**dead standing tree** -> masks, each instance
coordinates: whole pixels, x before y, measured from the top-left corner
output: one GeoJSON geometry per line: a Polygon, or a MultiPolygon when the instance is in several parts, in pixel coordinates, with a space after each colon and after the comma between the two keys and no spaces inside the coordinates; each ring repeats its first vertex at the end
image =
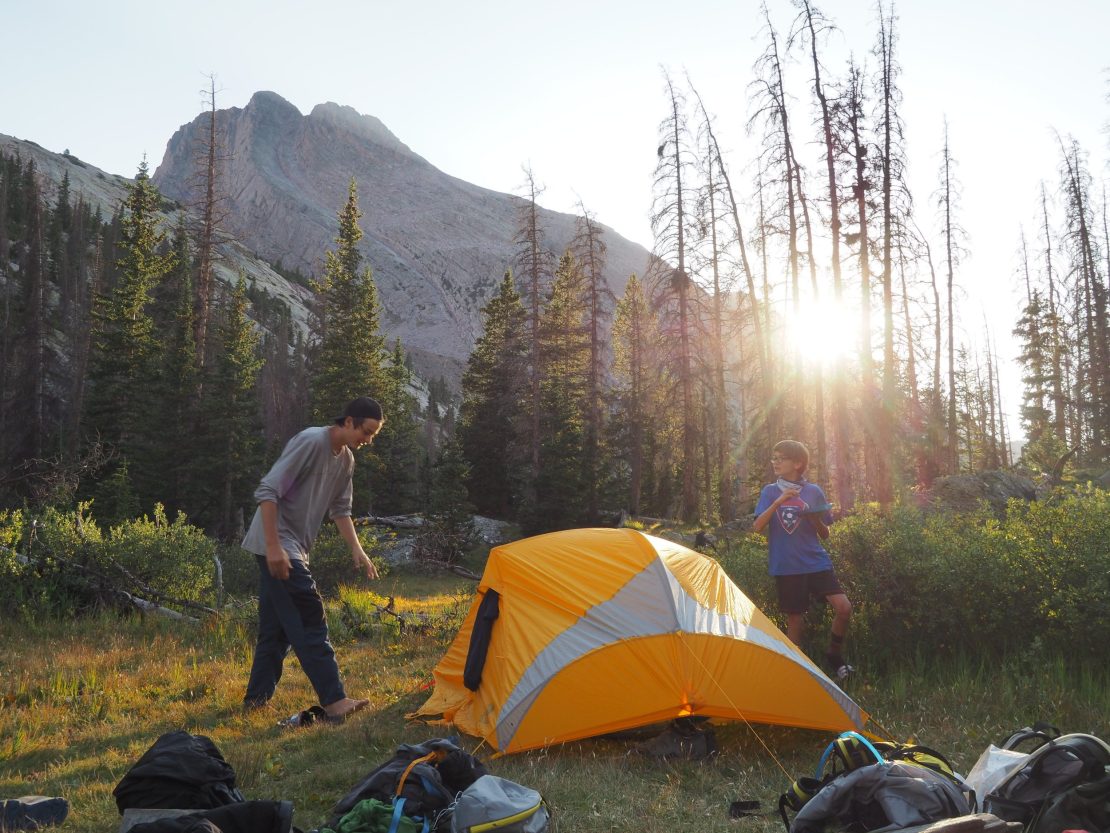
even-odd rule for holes
{"type": "Polygon", "coordinates": [[[601,457],[600,446],[603,429],[602,382],[605,375],[606,345],[605,341],[606,323],[615,300],[605,281],[606,244],[603,238],[604,229],[579,200],[579,215],[576,221],[576,234],[571,244],[571,249],[582,272],[585,297],[585,325],[589,348],[589,365],[587,372],[586,432],[584,442],[587,497],[586,504],[587,522],[597,524],[599,512],[599,497],[601,474],[601,457]]]}
{"type": "Polygon", "coordinates": [[[520,210],[518,229],[514,241],[517,247],[515,262],[527,314],[526,331],[528,362],[528,379],[529,459],[531,468],[526,491],[532,495],[540,464],[540,379],[539,334],[544,295],[551,280],[553,258],[545,245],[537,200],[543,189],[537,185],[531,166],[524,166],[525,180],[523,184],[524,202],[520,210]]]}
{"type": "Polygon", "coordinates": [[[876,122],[880,145],[880,161],[882,176],[882,215],[883,365],[881,409],[879,415],[879,443],[886,452],[880,458],[877,498],[884,506],[892,503],[894,490],[893,473],[895,469],[894,438],[898,407],[898,376],[894,347],[893,279],[895,234],[903,224],[902,219],[910,215],[910,199],[904,183],[903,125],[898,112],[901,96],[897,81],[900,69],[894,57],[896,37],[893,2],[885,10],[881,2],[878,7],[879,37],[875,50],[879,65],[876,86],[878,96],[876,122]]]}
{"type": "Polygon", "coordinates": [[[1089,192],[1091,179],[1077,141],[1070,139],[1067,145],[1057,136],[1061,151],[1063,184],[1066,210],[1064,242],[1069,255],[1073,295],[1076,299],[1077,351],[1077,376],[1081,382],[1076,400],[1082,404],[1086,458],[1102,464],[1106,461],[1110,436],[1110,406],[1105,399],[1110,384],[1110,354],[1108,350],[1107,287],[1102,281],[1092,226],[1093,214],[1089,192]]]}
{"type": "Polygon", "coordinates": [[[1065,391],[1060,326],[1060,303],[1057,295],[1055,275],[1052,256],[1052,240],[1049,223],[1048,200],[1045,185],[1041,182],[1041,210],[1043,223],[1045,276],[1047,281],[1048,290],[1047,299],[1050,319],[1052,367],[1051,380],[1053,407],[1053,429],[1062,446],[1067,447],[1067,403],[1065,391]]]}
{"type": "MultiPolygon", "coordinates": [[[[831,250],[830,261],[835,303],[838,310],[843,310],[843,285],[840,247],[842,227],[837,170],[839,146],[834,134],[833,108],[822,80],[822,67],[818,53],[818,38],[834,31],[834,27],[809,0],[794,0],[799,12],[790,40],[807,40],[813,68],[813,87],[820,111],[820,123],[825,157],[831,250]]],[[[842,507],[851,508],[855,501],[849,469],[848,450],[850,441],[845,388],[846,378],[845,353],[839,352],[833,371],[833,489],[842,507]]],[[[811,261],[814,254],[811,247],[811,261]]]]}
{"type": "Polygon", "coordinates": [[[218,256],[217,248],[221,237],[221,227],[229,212],[225,195],[220,186],[220,178],[230,158],[219,128],[216,100],[215,74],[209,74],[209,86],[200,92],[205,99],[207,110],[204,126],[197,134],[194,157],[194,171],[189,183],[196,195],[192,206],[195,219],[193,234],[196,245],[196,276],[194,314],[194,339],[198,365],[202,367],[207,365],[209,352],[207,340],[213,302],[213,268],[218,256]]]}
{"type": "Polygon", "coordinates": [[[696,450],[697,423],[693,393],[692,331],[694,323],[690,300],[691,283],[687,269],[688,200],[694,155],[686,122],[684,98],[674,85],[668,73],[664,72],[669,112],[660,125],[660,141],[655,172],[652,226],[654,239],[653,277],[658,285],[659,294],[673,306],[674,323],[677,328],[677,350],[673,356],[674,371],[681,389],[682,481],[681,517],[690,522],[697,518],[698,504],[695,476],[697,467],[696,450]]]}
{"type": "Polygon", "coordinates": [[[960,188],[955,176],[955,161],[950,151],[947,120],[945,119],[940,188],[937,194],[937,201],[942,214],[942,233],[945,240],[947,288],[947,344],[948,366],[948,416],[947,425],[949,453],[948,469],[951,474],[959,471],[959,449],[956,383],[954,294],[955,290],[955,270],[963,253],[962,241],[964,233],[955,216],[959,200],[960,188]]]}
{"type": "MultiPolygon", "coordinates": [[[[771,23],[768,11],[764,4],[763,9],[767,47],[755,65],[756,80],[752,84],[756,109],[748,123],[749,131],[762,126],[762,146],[760,152],[760,169],[763,174],[775,170],[774,179],[762,184],[778,186],[777,198],[771,209],[772,216],[786,221],[785,231],[792,311],[796,320],[800,310],[800,286],[799,281],[800,259],[798,244],[799,225],[797,215],[798,199],[795,174],[797,162],[791,136],[777,32],[771,23]]],[[[783,387],[797,396],[801,396],[801,379],[797,372],[800,362],[800,339],[793,337],[791,355],[787,358],[792,371],[783,374],[783,387]]],[[[786,427],[792,436],[800,436],[803,428],[803,408],[794,408],[786,427]]]]}
{"type": "MultiPolygon", "coordinates": [[[[754,276],[750,263],[737,200],[713,127],[712,120],[697,91],[691,84],[691,89],[698,103],[706,147],[707,171],[709,182],[717,181],[714,190],[723,198],[728,215],[732,222],[732,234],[735,241],[739,260],[737,264],[745,279],[747,290],[746,299],[754,334],[759,374],[759,393],[758,422],[747,427],[742,420],[742,426],[750,432],[757,433],[765,429],[769,421],[768,412],[772,409],[771,374],[768,357],[769,346],[762,317],[754,276]]],[[[722,362],[721,396],[724,395],[723,366],[722,362]]],[[[741,391],[741,402],[746,401],[746,391],[741,391]]],[[[745,298],[742,294],[737,303],[744,304],[745,298]]],[[[730,242],[726,240],[723,247],[727,250],[730,242]]]]}

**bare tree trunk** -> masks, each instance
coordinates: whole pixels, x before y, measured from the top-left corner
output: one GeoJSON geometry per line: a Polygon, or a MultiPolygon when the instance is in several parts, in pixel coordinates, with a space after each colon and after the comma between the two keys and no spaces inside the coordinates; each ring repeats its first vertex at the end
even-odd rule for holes
{"type": "MultiPolygon", "coordinates": [[[[699,94],[691,85],[701,111],[708,144],[707,151],[709,158],[707,167],[709,177],[712,245],[713,259],[715,339],[718,353],[716,357],[718,409],[717,428],[720,439],[718,454],[720,474],[720,511],[722,520],[728,522],[733,516],[732,474],[731,465],[732,449],[728,430],[727,397],[725,384],[724,335],[722,328],[724,313],[720,288],[719,265],[719,250],[716,226],[716,204],[712,197],[714,190],[713,170],[717,170],[722,178],[721,186],[728,201],[748,292],[748,300],[756,343],[762,395],[765,409],[770,407],[770,373],[767,364],[767,346],[761,320],[754,279],[750,265],[736,198],[710,119],[699,94]]],[[[741,424],[746,426],[746,421],[741,418],[741,424]]],[[[741,394],[741,409],[744,403],[741,394]]]]}
{"type": "Polygon", "coordinates": [[[878,7],[880,31],[879,45],[882,118],[883,269],[882,276],[884,328],[882,394],[879,430],[880,446],[887,451],[881,458],[878,498],[882,505],[889,505],[893,499],[892,465],[894,450],[894,427],[897,404],[897,377],[894,348],[894,320],[892,282],[893,278],[893,241],[894,135],[895,127],[894,98],[895,68],[893,52],[895,38],[893,8],[886,14],[881,3],[878,7]]]}
{"type": "Polygon", "coordinates": [[[686,165],[683,154],[685,146],[685,120],[679,95],[668,74],[666,80],[671,115],[664,121],[665,137],[659,151],[660,162],[657,168],[657,182],[666,178],[664,205],[653,215],[653,226],[667,242],[664,247],[674,257],[675,267],[669,271],[670,292],[677,302],[678,352],[676,367],[682,402],[682,503],[681,514],[684,520],[690,521],[696,518],[699,504],[695,479],[697,452],[696,443],[697,427],[694,403],[691,333],[693,323],[690,294],[691,281],[687,270],[686,211],[686,191],[689,186],[682,181],[686,165]]]}
{"type": "Polygon", "coordinates": [[[949,150],[947,125],[945,121],[943,153],[943,201],[945,230],[947,273],[947,316],[949,396],[948,423],[949,443],[953,457],[951,461],[952,471],[958,470],[957,410],[955,398],[955,343],[954,320],[954,275],[956,251],[953,235],[955,230],[952,212],[952,189],[951,158],[949,150]]]}
{"type": "Polygon", "coordinates": [[[910,312],[903,245],[900,239],[898,244],[900,281],[902,300],[902,311],[906,336],[906,371],[910,397],[908,415],[908,421],[911,432],[917,485],[925,489],[930,481],[927,448],[922,433],[924,426],[924,412],[920,399],[916,366],[916,349],[913,324],[910,312]]]}
{"type": "MultiPolygon", "coordinates": [[[[710,217],[709,224],[711,240],[711,262],[713,282],[713,369],[715,430],[717,443],[718,503],[718,515],[723,523],[732,519],[732,500],[731,443],[729,439],[725,377],[724,336],[724,295],[721,285],[717,228],[716,196],[713,176],[714,162],[713,144],[710,136],[710,143],[707,149],[708,203],[710,217]]],[[[707,508],[710,493],[707,489],[707,508]]],[[[706,431],[706,443],[708,446],[708,431],[706,431]]]]}
{"type": "Polygon", "coordinates": [[[219,174],[219,163],[226,158],[221,151],[217,123],[215,75],[210,75],[208,89],[202,91],[209,105],[206,130],[199,147],[199,158],[198,187],[201,191],[199,224],[196,235],[197,247],[197,272],[195,306],[194,339],[198,366],[203,368],[208,362],[207,336],[211,317],[213,290],[213,267],[219,222],[221,218],[218,180],[219,174]]]}
{"type": "Polygon", "coordinates": [[[872,411],[875,372],[871,341],[871,280],[867,193],[871,186],[867,174],[867,144],[863,134],[863,81],[857,68],[850,67],[848,110],[848,125],[853,158],[855,162],[855,174],[853,189],[858,217],[859,230],[858,234],[861,305],[860,347],[861,405],[865,416],[863,420],[865,469],[868,481],[873,487],[881,457],[887,450],[878,448],[871,420],[865,417],[872,411]]]}
{"type": "MultiPolygon", "coordinates": [[[[828,200],[830,213],[831,267],[835,303],[838,311],[843,310],[843,292],[840,247],[842,233],[839,196],[836,174],[836,150],[829,104],[822,82],[820,62],[818,58],[814,8],[808,0],[801,0],[802,10],[809,35],[814,91],[821,110],[821,121],[825,152],[828,200]]],[[[846,373],[844,351],[838,351],[833,371],[833,428],[834,460],[833,489],[842,508],[850,509],[855,503],[848,462],[849,430],[845,387],[846,373]]]]}
{"type": "MultiPolygon", "coordinates": [[[[815,427],[816,443],[815,466],[820,480],[826,480],[828,468],[827,461],[827,446],[824,410],[823,382],[820,373],[813,379],[815,402],[815,427]]],[[[820,290],[817,279],[816,263],[814,255],[814,241],[808,205],[804,192],[800,167],[795,166],[795,173],[799,201],[802,211],[808,251],[807,258],[811,282],[812,299],[816,305],[820,302],[820,290]]]]}
{"type": "Polygon", "coordinates": [[[998,439],[998,425],[996,421],[995,396],[995,376],[994,361],[990,346],[990,332],[984,321],[986,331],[987,357],[987,382],[988,390],[987,399],[989,403],[988,422],[989,438],[987,444],[987,464],[989,469],[995,469],[1001,467],[1001,460],[998,439]]]}
{"type": "Polygon", "coordinates": [[[761,255],[762,285],[762,311],[764,318],[764,351],[766,355],[766,369],[768,373],[765,382],[767,397],[764,403],[767,415],[768,434],[772,438],[781,437],[783,431],[781,409],[774,403],[772,379],[776,371],[775,353],[771,348],[771,336],[773,332],[771,312],[772,307],[770,286],[767,238],[767,218],[765,214],[763,172],[761,167],[758,177],[757,187],[759,226],[760,233],[759,242],[761,255]]]}
{"type": "Polygon", "coordinates": [[[539,193],[531,167],[524,167],[525,181],[524,185],[526,205],[523,214],[522,227],[516,239],[522,247],[520,258],[528,305],[529,375],[529,444],[531,471],[529,482],[532,487],[538,477],[540,462],[540,326],[545,256],[541,243],[541,230],[539,225],[537,200],[539,193]]]}
{"type": "Polygon", "coordinates": [[[1053,425],[1057,438],[1067,448],[1067,411],[1061,354],[1062,344],[1059,329],[1059,307],[1056,296],[1055,278],[1052,260],[1052,241],[1049,224],[1046,190],[1042,181],[1041,190],[1041,202],[1045,248],[1046,275],[1049,289],[1048,298],[1051,326],[1052,348],[1052,377],[1053,425]]]}

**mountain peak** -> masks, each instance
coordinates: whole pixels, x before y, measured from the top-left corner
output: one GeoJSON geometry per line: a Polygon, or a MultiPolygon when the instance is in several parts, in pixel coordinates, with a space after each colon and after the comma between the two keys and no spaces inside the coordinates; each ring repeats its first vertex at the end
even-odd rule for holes
{"type": "Polygon", "coordinates": [[[376,117],[360,113],[352,107],[328,101],[315,106],[307,118],[311,120],[321,120],[350,131],[377,144],[408,153],[413,152],[402,142],[376,117]]]}
{"type": "Polygon", "coordinates": [[[288,115],[294,115],[301,117],[299,109],[276,92],[268,91],[257,91],[252,96],[247,105],[247,109],[257,109],[284,111],[288,115]]]}

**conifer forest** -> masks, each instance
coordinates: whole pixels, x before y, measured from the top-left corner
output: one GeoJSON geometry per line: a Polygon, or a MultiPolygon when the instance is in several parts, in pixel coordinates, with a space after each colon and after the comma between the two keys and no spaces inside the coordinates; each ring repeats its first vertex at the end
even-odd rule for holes
{"type": "Polygon", "coordinates": [[[1100,474],[1110,465],[1110,208],[1105,151],[1057,134],[1056,179],[1043,182],[1014,237],[1023,303],[1009,317],[1020,349],[1021,389],[1003,390],[996,334],[961,306],[961,290],[977,278],[962,266],[970,241],[961,229],[960,146],[914,147],[913,166],[935,170],[933,191],[911,192],[904,132],[898,17],[893,4],[879,3],[868,47],[844,65],[826,63],[823,50],[836,25],[809,0],[793,0],[794,22],[780,32],[764,10],[760,56],[743,95],[727,102],[705,100],[681,68],[661,68],[658,135],[628,137],[658,147],[651,210],[654,244],[651,259],[615,294],[604,279],[607,231],[587,205],[579,204],[576,237],[564,251],[550,248],[540,214],[540,171],[524,170],[514,258],[506,264],[461,379],[417,379],[402,342],[386,338],[372,264],[360,250],[360,196],[353,176],[321,274],[305,276],[314,294],[307,327],[295,321],[286,303],[248,282],[214,280],[213,264],[224,239],[220,140],[213,87],[211,142],[198,152],[197,200],[187,207],[163,200],[142,161],[123,201],[110,215],[90,206],[68,181],[50,182],[18,150],[0,149],[0,508],[91,503],[91,513],[105,525],[163,508],[228,541],[251,515],[255,484],[292,434],[309,424],[327,424],[352,397],[369,393],[382,401],[388,421],[376,443],[360,452],[355,491],[356,515],[465,511],[515,521],[528,533],[611,522],[620,514],[724,523],[751,513],[775,441],[788,437],[807,443],[810,473],[840,508],[910,501],[942,476],[1006,468],[1058,479],[1062,470],[1100,474]],[[746,108],[748,154],[727,154],[740,137],[720,135],[714,108],[746,108]],[[1019,415],[1022,436],[1010,436],[1011,415],[1019,415]]]}

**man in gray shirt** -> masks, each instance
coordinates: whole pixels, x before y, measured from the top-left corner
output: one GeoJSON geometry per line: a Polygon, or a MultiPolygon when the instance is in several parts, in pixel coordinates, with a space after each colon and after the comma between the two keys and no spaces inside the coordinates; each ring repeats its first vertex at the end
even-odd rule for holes
{"type": "Polygon", "coordinates": [[[385,420],[379,403],[368,397],[359,397],[351,402],[331,426],[306,428],[292,438],[254,493],[259,505],[241,547],[255,554],[260,569],[259,632],[243,706],[249,709],[261,707],[272,697],[282,673],[283,661],[290,648],[295,652],[329,720],[339,721],[368,704],[367,700],[351,699],[345,692],[329,637],[323,603],[309,568],[309,550],[327,513],[350,548],[356,569],[376,580],[378,572],[361,546],[352,521],[353,450],[372,442],[385,420]]]}

